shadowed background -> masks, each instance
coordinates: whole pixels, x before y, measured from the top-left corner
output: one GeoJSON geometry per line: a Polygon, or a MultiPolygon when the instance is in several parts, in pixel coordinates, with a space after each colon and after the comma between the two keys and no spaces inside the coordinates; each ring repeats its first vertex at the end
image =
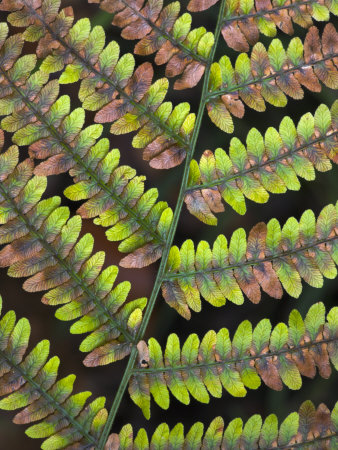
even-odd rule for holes
{"type": "MultiPolygon", "coordinates": [[[[238,399],[232,397],[224,391],[221,399],[211,398],[209,405],[203,405],[192,399],[190,407],[184,406],[171,396],[171,407],[165,412],[152,401],[152,418],[148,423],[126,393],[112,431],[118,431],[125,423],[131,423],[136,431],[142,426],[152,433],[158,424],[165,420],[171,427],[179,421],[183,421],[186,431],[198,419],[207,425],[216,415],[221,415],[227,423],[238,415],[246,421],[254,412],[266,416],[274,411],[282,421],[289,412],[297,410],[304,400],[311,399],[317,407],[320,402],[325,402],[330,409],[334,406],[337,377],[335,372],[328,381],[316,376],[314,380],[303,378],[303,388],[295,393],[284,387],[279,393],[262,386],[256,391],[250,390],[245,398],[238,399]]],[[[51,342],[51,355],[57,355],[61,358],[60,377],[73,373],[77,374],[76,391],[87,390],[93,391],[93,397],[105,394],[109,408],[123,374],[127,359],[112,365],[87,369],[82,364],[83,355],[77,349],[84,336],[73,336],[68,332],[71,322],[61,322],[53,317],[53,308],[40,303],[42,294],[27,293],[22,288],[23,279],[12,279],[7,276],[5,268],[0,273],[0,292],[4,299],[4,311],[14,308],[19,318],[25,316],[30,320],[32,329],[31,344],[35,345],[40,339],[48,338],[51,342]]],[[[303,283],[303,291],[298,301],[285,294],[281,300],[270,299],[265,293],[257,306],[246,299],[243,306],[239,307],[229,302],[223,307],[216,309],[203,300],[202,314],[193,313],[189,322],[182,318],[159,296],[146,334],[147,338],[153,336],[164,346],[168,335],[172,332],[178,333],[182,343],[190,333],[195,332],[201,337],[210,329],[217,331],[223,327],[228,327],[231,335],[242,320],[249,319],[254,326],[263,318],[268,317],[274,326],[280,321],[286,321],[292,309],[297,307],[303,315],[314,302],[323,301],[328,309],[336,303],[337,281],[325,279],[324,287],[318,290],[303,283]]],[[[312,208],[316,216],[325,205],[337,200],[338,170],[336,166],[329,173],[316,172],[316,180],[311,182],[301,180],[302,189],[298,192],[289,191],[283,195],[270,195],[269,203],[260,205],[247,200],[247,213],[243,218],[226,205],[224,213],[218,215],[218,225],[214,227],[205,226],[183,208],[175,241],[178,246],[187,238],[192,238],[195,242],[204,239],[211,243],[221,232],[229,238],[235,229],[243,226],[247,232],[257,223],[275,217],[283,224],[288,217],[295,216],[298,220],[305,209],[312,208]]],[[[268,104],[265,113],[258,113],[247,108],[244,119],[234,119],[235,130],[233,135],[227,135],[214,126],[205,114],[194,157],[198,159],[205,149],[215,150],[218,146],[228,150],[231,137],[238,136],[243,142],[249,129],[256,126],[262,135],[269,126],[277,128],[284,115],[290,115],[296,124],[305,112],[314,113],[319,104],[324,103],[330,107],[335,99],[335,92],[323,87],[321,93],[316,94],[306,91],[304,100],[296,101],[289,99],[286,107],[279,109],[268,104]]],[[[109,123],[105,128],[104,136],[110,138],[111,148],[120,148],[122,164],[128,164],[147,177],[146,188],[158,187],[161,200],[165,200],[174,209],[184,165],[168,171],[157,171],[149,167],[148,163],[142,160],[142,152],[131,147],[132,135],[114,136],[109,134],[109,123]]],[[[135,42],[122,40],[120,30],[110,24],[112,17],[98,8],[95,4],[89,5],[83,0],[62,1],[62,7],[73,6],[76,19],[89,16],[93,25],[101,25],[106,29],[107,41],[117,40],[121,48],[121,54],[132,52],[135,42]]],[[[40,443],[25,436],[24,428],[11,423],[12,413],[0,412],[0,449],[38,449],[40,443]]],[[[120,269],[118,281],[129,280],[132,284],[130,299],[150,295],[155,278],[158,263],[141,270],[120,269]]],[[[103,228],[95,225],[89,220],[84,220],[82,234],[90,232],[95,236],[95,250],[106,250],[106,265],[117,264],[122,256],[117,249],[118,244],[107,241],[103,228]]],[[[62,194],[65,187],[71,184],[71,178],[65,174],[49,177],[48,190],[44,196],[61,195],[63,205],[68,205],[74,214],[80,204],[68,201],[62,194]]],[[[179,91],[170,90],[168,97],[175,104],[182,101],[190,102],[192,112],[197,112],[201,83],[194,89],[179,91]]],[[[212,32],[215,26],[217,7],[206,12],[193,14],[193,27],[204,26],[212,32]]],[[[70,95],[72,109],[81,106],[75,85],[62,85],[60,93],[70,95]]],[[[237,54],[228,48],[221,38],[217,50],[217,59],[224,54],[230,55],[232,62],[237,54]]],[[[303,38],[307,32],[295,24],[295,35],[303,38]]],[[[164,75],[164,69],[154,65],[156,80],[164,75]]],[[[93,123],[94,113],[86,111],[86,125],[93,123]]],[[[278,37],[286,46],[291,38],[279,32],[278,37]]],[[[34,52],[34,46],[25,43],[26,53],[34,52]]],[[[154,59],[136,56],[136,63],[154,59]]],[[[27,156],[27,148],[21,147],[22,160],[27,156]]],[[[268,45],[271,40],[261,36],[260,41],[268,45]]],[[[6,147],[10,144],[10,135],[6,135],[6,147]]],[[[0,14],[0,21],[6,20],[6,14],[0,14]]],[[[182,0],[182,11],[187,2],[182,0]]]]}

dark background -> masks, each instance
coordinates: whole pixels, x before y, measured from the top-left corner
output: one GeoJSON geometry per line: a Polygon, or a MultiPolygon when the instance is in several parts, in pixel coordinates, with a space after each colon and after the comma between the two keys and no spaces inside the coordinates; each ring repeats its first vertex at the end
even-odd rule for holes
{"type": "MultiPolygon", "coordinates": [[[[279,392],[272,391],[263,385],[256,391],[250,390],[245,398],[234,398],[224,391],[221,399],[212,398],[209,404],[203,405],[191,399],[191,405],[186,407],[171,397],[170,410],[164,411],[152,401],[152,418],[148,423],[126,393],[112,431],[118,431],[125,423],[131,423],[136,431],[142,426],[152,433],[158,424],[166,420],[171,427],[179,421],[184,423],[186,432],[195,421],[200,420],[207,426],[214,417],[221,415],[226,423],[239,416],[246,420],[255,412],[266,416],[274,411],[282,421],[289,412],[297,410],[303,401],[310,399],[317,405],[324,401],[330,409],[334,406],[335,400],[333,393],[337,390],[337,378],[335,372],[329,380],[324,380],[317,375],[314,380],[304,379],[301,391],[291,391],[285,387],[279,392]]],[[[88,369],[81,364],[84,356],[77,349],[84,336],[72,336],[68,331],[70,324],[53,318],[53,309],[40,302],[41,294],[26,293],[22,288],[23,279],[11,279],[3,268],[0,272],[0,289],[4,302],[4,311],[14,308],[19,318],[25,316],[30,320],[32,329],[31,347],[45,337],[51,340],[51,355],[57,355],[61,358],[60,377],[73,373],[77,374],[76,391],[91,390],[94,397],[105,394],[109,408],[123,374],[127,359],[112,365],[88,369]]],[[[214,308],[204,301],[202,314],[194,314],[189,322],[182,318],[159,296],[146,334],[147,338],[154,336],[163,346],[170,332],[178,333],[182,343],[190,333],[195,332],[201,337],[210,329],[218,330],[223,327],[228,327],[232,336],[241,320],[249,319],[254,326],[263,318],[268,317],[274,326],[280,321],[286,321],[292,309],[297,307],[303,315],[314,302],[323,301],[328,309],[336,303],[337,284],[335,280],[325,280],[324,286],[320,291],[303,283],[303,291],[299,299],[294,299],[285,294],[281,300],[270,299],[265,293],[259,305],[254,305],[246,299],[243,306],[239,307],[229,302],[222,308],[214,308]]],[[[312,208],[317,216],[325,205],[336,201],[337,187],[337,166],[329,172],[325,173],[316,172],[316,180],[311,182],[301,180],[302,189],[298,192],[289,191],[284,195],[271,195],[267,204],[260,205],[247,200],[247,213],[243,218],[226,205],[225,212],[218,216],[218,227],[207,227],[189,214],[184,205],[175,241],[178,246],[188,237],[197,242],[203,238],[211,243],[222,232],[229,238],[232,232],[239,227],[244,227],[247,232],[257,223],[275,217],[283,224],[289,217],[294,216],[298,219],[305,209],[312,208]]],[[[284,115],[290,115],[296,123],[305,112],[314,113],[319,104],[324,103],[330,107],[335,99],[335,92],[324,87],[319,95],[306,91],[304,101],[288,100],[287,107],[279,109],[268,104],[264,114],[247,109],[243,120],[235,119],[235,135],[244,141],[247,133],[251,127],[257,127],[263,134],[270,125],[277,128],[284,115]]],[[[112,136],[107,125],[104,133],[110,140],[112,148],[118,147],[121,152],[121,163],[132,165],[138,173],[147,175],[146,188],[158,186],[161,200],[165,200],[174,209],[184,165],[169,171],[155,171],[142,158],[142,152],[131,147],[132,135],[112,136]]],[[[122,40],[119,28],[111,26],[111,16],[82,0],[62,1],[62,7],[73,5],[76,20],[82,17],[89,17],[93,25],[101,25],[105,28],[108,42],[113,39],[121,45],[121,54],[132,52],[135,43],[122,40]]],[[[19,427],[10,422],[14,414],[2,412],[0,416],[0,449],[38,449],[41,443],[25,436],[23,427],[19,427]]],[[[121,269],[117,281],[130,280],[132,284],[131,299],[150,295],[158,265],[154,264],[146,269],[138,270],[121,269]]],[[[205,149],[215,150],[218,146],[228,150],[231,137],[217,129],[205,114],[195,153],[196,160],[205,149]]],[[[103,227],[97,227],[89,220],[84,222],[83,233],[90,232],[95,235],[95,250],[106,250],[106,265],[117,264],[122,256],[117,249],[118,244],[106,241],[103,227]]],[[[68,175],[50,177],[46,196],[62,195],[64,205],[68,205],[74,214],[79,204],[67,200],[62,193],[65,187],[72,183],[68,175]]],[[[182,101],[191,103],[192,111],[197,112],[201,82],[195,89],[182,91],[170,91],[167,98],[173,101],[174,105],[182,101]]],[[[203,25],[210,31],[214,30],[217,12],[217,7],[203,13],[193,14],[193,28],[203,25]]],[[[72,109],[81,105],[76,95],[78,85],[61,86],[61,93],[71,95],[72,109]]],[[[217,51],[217,59],[224,54],[228,54],[234,63],[236,54],[220,39],[217,51]]],[[[164,75],[164,68],[155,66],[155,80],[164,75]]],[[[295,25],[295,36],[305,37],[305,30],[295,25]]],[[[279,32],[278,37],[287,45],[291,38],[279,32]]],[[[87,124],[92,123],[94,114],[86,111],[87,124]]],[[[33,45],[26,44],[25,51],[29,53],[35,50],[33,45]]],[[[261,41],[267,45],[272,40],[261,36],[261,41]]],[[[26,157],[27,149],[21,148],[22,158],[26,157]]],[[[145,58],[136,56],[137,63],[144,62],[145,58]]],[[[10,136],[6,135],[6,146],[10,145],[10,136]]],[[[6,20],[6,14],[1,14],[0,20],[6,20]]],[[[317,24],[322,30],[324,24],[317,24]]]]}

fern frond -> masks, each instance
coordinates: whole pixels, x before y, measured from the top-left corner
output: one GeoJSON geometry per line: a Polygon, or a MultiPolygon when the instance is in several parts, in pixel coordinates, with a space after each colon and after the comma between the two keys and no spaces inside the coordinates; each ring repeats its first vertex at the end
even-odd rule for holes
{"type": "Polygon", "coordinates": [[[213,154],[209,149],[205,151],[198,164],[195,160],[191,161],[189,184],[185,197],[185,201],[189,212],[206,224],[217,225],[217,219],[213,213],[225,211],[221,200],[227,203],[238,213],[242,215],[246,213],[246,198],[258,203],[264,203],[268,201],[270,192],[275,194],[284,193],[289,189],[294,190],[300,190],[299,177],[309,180],[315,180],[315,169],[322,172],[329,171],[332,167],[330,160],[334,163],[338,164],[338,146],[337,142],[338,126],[338,101],[335,101],[330,110],[323,104],[318,107],[314,115],[310,113],[303,115],[296,127],[290,117],[285,117],[280,124],[279,131],[271,127],[267,129],[264,138],[256,128],[252,128],[246,138],[246,148],[239,139],[233,137],[230,143],[229,154],[219,147],[213,154]]]}
{"type": "Polygon", "coordinates": [[[239,55],[233,68],[229,57],[225,56],[211,66],[208,101],[207,106],[209,117],[216,126],[228,133],[232,133],[234,128],[232,116],[242,118],[245,111],[244,104],[259,112],[266,110],[265,101],[277,107],[284,107],[287,103],[287,96],[297,100],[302,99],[304,94],[301,85],[314,92],[321,92],[321,83],[335,90],[338,86],[338,71],[335,64],[338,56],[338,35],[332,23],[325,25],[321,40],[317,27],[311,27],[307,34],[303,45],[299,38],[292,38],[286,51],[279,39],[273,39],[267,51],[262,43],[258,43],[252,48],[251,59],[245,52],[239,55]]]}
{"type": "Polygon", "coordinates": [[[134,49],[134,54],[145,55],[156,53],[155,63],[159,65],[166,64],[165,74],[168,78],[182,75],[174,84],[174,88],[179,90],[195,87],[204,74],[209,54],[214,43],[214,35],[203,27],[191,30],[191,14],[185,13],[179,16],[180,4],[177,0],[163,7],[163,0],[157,1],[148,0],[144,3],[136,0],[129,1],[123,0],[89,0],[89,3],[100,3],[100,7],[107,12],[114,14],[112,24],[122,28],[122,37],[129,40],[139,40],[134,49]]]}
{"type": "MultiPolygon", "coordinates": [[[[336,0],[321,1],[315,0],[293,0],[289,1],[285,0],[253,0],[249,1],[241,0],[237,0],[226,3],[225,13],[222,30],[222,34],[228,46],[236,51],[247,52],[251,46],[257,43],[261,34],[270,37],[274,37],[278,29],[289,35],[294,34],[293,23],[305,28],[310,27],[313,23],[312,19],[319,21],[328,21],[330,18],[330,12],[336,16],[338,13],[338,6],[336,0]]],[[[193,11],[202,11],[207,9],[214,5],[219,0],[192,0],[188,6],[188,10],[193,11]]]]}
{"type": "MultiPolygon", "coordinates": [[[[36,168],[36,173],[40,175],[50,175],[70,171],[76,184],[66,190],[67,196],[74,200],[91,199],[80,208],[79,212],[83,218],[101,216],[96,222],[109,226],[114,225],[106,232],[110,240],[121,241],[119,251],[132,253],[121,261],[121,265],[128,267],[144,267],[160,258],[172,213],[165,202],[156,202],[159,192],[155,189],[151,189],[144,193],[144,177],[136,177],[135,170],[127,166],[118,166],[119,158],[119,150],[109,152],[108,139],[102,140],[94,146],[96,140],[102,133],[102,125],[92,125],[82,130],[86,115],[81,107],[70,112],[70,100],[68,96],[59,97],[59,85],[56,79],[44,84],[47,76],[40,70],[24,80],[20,77],[20,85],[15,75],[27,58],[22,56],[13,66],[11,70],[5,71],[5,64],[1,69],[9,90],[4,89],[5,95],[0,100],[0,111],[8,116],[1,121],[1,125],[4,130],[14,133],[13,142],[19,145],[29,145],[30,153],[35,159],[48,159],[36,168]]],[[[28,55],[31,59],[33,68],[35,64],[35,55],[28,55]]],[[[6,44],[4,46],[4,58],[8,53],[6,44]]],[[[22,37],[19,37],[19,48],[22,48],[22,37]]],[[[27,65],[27,71],[31,70],[31,66],[27,65]]]]}
{"type": "Polygon", "coordinates": [[[219,399],[222,395],[222,386],[231,396],[244,397],[247,392],[246,388],[257,389],[261,384],[261,379],[270,389],[281,390],[284,385],[293,390],[299,390],[302,385],[301,375],[312,378],[316,375],[316,366],[322,378],[329,378],[331,374],[330,361],[338,370],[338,307],[331,309],[325,323],[325,307],[323,303],[317,303],[310,308],[304,320],[296,309],[290,313],[288,325],[280,322],[273,330],[268,319],[261,320],[253,330],[250,321],[243,321],[237,329],[231,342],[228,329],[223,328],[217,333],[212,330],[206,333],[201,342],[196,334],[189,335],[181,349],[179,338],[175,333],[168,337],[163,360],[163,354],[159,343],[153,338],[148,339],[148,346],[143,340],[138,343],[140,367],[135,369],[130,382],[129,391],[131,398],[142,410],[146,418],[150,418],[150,393],[161,408],[168,409],[170,402],[169,390],[178,401],[188,405],[191,397],[202,403],[209,403],[210,395],[219,399]]]}
{"type": "MultiPolygon", "coordinates": [[[[49,358],[50,343],[47,339],[40,342],[26,355],[31,330],[29,321],[25,318],[16,321],[15,311],[8,311],[2,318],[0,322],[0,396],[4,398],[0,399],[0,410],[13,410],[22,409],[14,417],[13,422],[17,424],[28,424],[38,421],[39,423],[32,425],[25,431],[29,437],[45,439],[40,448],[47,450],[66,448],[93,448],[97,443],[107,418],[107,412],[104,408],[105,398],[99,397],[89,403],[87,401],[92,392],[86,391],[73,394],[75,375],[69,375],[61,379],[57,379],[60,360],[56,356],[49,358]]],[[[0,295],[0,312],[2,308],[2,300],[0,295]]]]}
{"type": "MultiPolygon", "coordinates": [[[[171,102],[163,102],[168,90],[168,79],[162,78],[152,84],[153,70],[151,63],[144,63],[135,70],[135,61],[132,54],[126,54],[119,58],[119,45],[113,40],[105,47],[105,31],[100,25],[91,29],[89,19],[81,19],[68,31],[58,27],[59,21],[55,13],[57,4],[44,1],[42,9],[35,9],[25,1],[14,6],[8,5],[8,9],[19,9],[19,17],[22,12],[20,8],[24,6],[23,23],[18,19],[12,20],[16,26],[25,25],[29,19],[33,22],[33,27],[37,27],[46,34],[46,38],[54,43],[47,47],[44,41],[37,47],[43,49],[41,56],[46,57],[41,65],[41,72],[52,73],[65,69],[60,77],[59,83],[71,83],[81,80],[79,96],[84,108],[91,111],[98,111],[95,117],[97,123],[113,122],[111,129],[112,134],[123,134],[139,130],[133,141],[133,146],[144,150],[144,159],[150,161],[150,165],[155,168],[172,168],[182,163],[189,147],[189,138],[194,128],[195,114],[190,113],[190,105],[185,102],[173,107],[171,102]]],[[[29,34],[30,40],[41,40],[41,33],[29,34]]],[[[67,9],[68,20],[73,17],[71,9],[67,9]]]]}
{"type": "Polygon", "coordinates": [[[219,235],[211,249],[206,241],[199,242],[195,253],[193,241],[188,240],[183,243],[180,250],[175,246],[171,248],[167,266],[167,270],[162,287],[162,292],[166,302],[185,318],[189,319],[191,315],[190,308],[198,313],[201,309],[201,296],[213,306],[223,306],[227,299],[236,304],[242,304],[244,300],[242,292],[255,304],[261,300],[261,289],[273,298],[281,298],[283,293],[282,286],[290,296],[298,298],[302,291],[302,279],[315,288],[323,287],[323,277],[331,279],[337,277],[338,251],[338,201],[336,206],[328,205],[321,212],[316,221],[314,213],[310,210],[304,212],[299,222],[293,217],[289,218],[282,229],[277,219],[271,219],[267,225],[262,222],[253,227],[247,239],[245,230],[241,227],[233,233],[229,245],[224,235],[219,235]]]}
{"type": "Polygon", "coordinates": [[[150,438],[142,427],[135,436],[131,425],[125,425],[118,434],[110,434],[106,450],[133,448],[139,450],[148,450],[154,448],[172,448],[176,450],[191,449],[211,449],[215,450],[240,448],[247,449],[294,449],[300,447],[316,449],[335,448],[338,443],[338,402],[331,412],[324,403],[320,404],[317,409],[311,401],[304,401],[300,407],[298,412],[294,412],[288,415],[279,426],[276,414],[271,414],[263,421],[262,417],[258,414],[251,416],[244,425],[242,418],[233,419],[225,428],[224,420],[220,417],[216,417],[210,424],[204,433],[204,424],[196,421],[185,435],[183,423],[178,423],[170,430],[166,423],[160,424],[150,438]]]}
{"type": "Polygon", "coordinates": [[[18,149],[13,146],[0,156],[0,244],[7,244],[0,252],[0,267],[9,267],[8,274],[13,277],[29,277],[24,284],[24,289],[29,292],[48,291],[41,300],[48,305],[62,305],[56,312],[56,318],[66,321],[78,319],[71,327],[70,332],[76,334],[90,333],[80,345],[80,351],[89,352],[83,363],[88,366],[107,364],[123,358],[129,354],[135,342],[135,335],[142,321],[142,311],[147,303],[145,297],[125,303],[131,286],[129,282],[122,282],[113,289],[113,285],[118,274],[118,267],[110,266],[103,270],[105,252],[93,253],[94,238],[89,233],[79,238],[81,227],[81,216],[69,217],[69,208],[61,207],[59,196],[40,201],[47,185],[45,177],[32,177],[33,171],[32,161],[28,159],[18,164],[18,149]]]}

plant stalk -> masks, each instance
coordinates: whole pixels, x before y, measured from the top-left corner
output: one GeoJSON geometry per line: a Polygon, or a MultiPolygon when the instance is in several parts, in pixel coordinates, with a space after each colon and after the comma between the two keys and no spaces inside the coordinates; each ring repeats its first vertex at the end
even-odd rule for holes
{"type": "MultiPolygon", "coordinates": [[[[221,31],[224,13],[226,4],[226,0],[222,0],[220,7],[214,35],[215,41],[209,56],[204,76],[201,97],[195,125],[185,163],[181,186],[177,201],[171,226],[169,230],[165,248],[164,248],[159,268],[152,292],[148,302],[140,328],[136,336],[137,341],[141,340],[145,333],[163,280],[165,275],[165,271],[170,249],[172,245],[184,201],[185,193],[187,187],[189,174],[190,164],[194,154],[207,99],[211,63],[214,59],[217,46],[221,31]]],[[[137,357],[138,351],[135,345],[131,352],[126,369],[115,397],[104,428],[100,438],[97,450],[103,450],[111,428],[114,421],[127,386],[137,357]]]]}

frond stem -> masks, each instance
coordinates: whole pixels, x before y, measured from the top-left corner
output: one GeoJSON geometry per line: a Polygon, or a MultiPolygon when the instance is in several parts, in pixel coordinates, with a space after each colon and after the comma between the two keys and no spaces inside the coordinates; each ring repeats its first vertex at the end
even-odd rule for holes
{"type": "Polygon", "coordinates": [[[289,157],[311,146],[324,141],[329,138],[334,137],[338,135],[338,131],[334,131],[329,134],[323,135],[316,139],[309,141],[302,145],[294,149],[288,151],[280,155],[275,158],[269,159],[259,164],[254,165],[249,168],[242,171],[237,172],[227,177],[218,178],[217,180],[205,183],[198,185],[194,185],[186,189],[186,193],[189,193],[190,191],[208,188],[214,187],[233,180],[243,176],[249,173],[254,172],[264,167],[289,157]]]}
{"type": "MultiPolygon", "coordinates": [[[[226,3],[226,0],[222,0],[220,7],[214,35],[215,41],[210,53],[208,60],[209,61],[204,76],[200,103],[193,133],[191,138],[190,151],[187,155],[185,162],[181,185],[175,209],[172,223],[167,236],[166,245],[164,249],[152,292],[145,310],[144,316],[135,339],[138,341],[142,339],[146,331],[160,288],[165,276],[165,271],[170,249],[172,245],[184,201],[185,192],[188,182],[190,163],[192,159],[197,142],[207,99],[208,85],[209,80],[211,63],[214,58],[221,30],[223,17],[226,3]]],[[[130,355],[127,366],[115,397],[104,428],[99,441],[98,450],[103,450],[105,444],[127,386],[139,351],[134,347],[130,355]]]]}
{"type": "Polygon", "coordinates": [[[290,256],[312,249],[321,244],[325,244],[338,239],[337,235],[332,237],[316,241],[309,245],[301,247],[274,255],[267,256],[264,258],[256,260],[248,260],[242,263],[235,264],[222,267],[209,268],[202,270],[198,270],[191,272],[169,273],[164,278],[164,280],[168,280],[172,279],[189,277],[199,275],[210,273],[217,273],[244,267],[247,266],[252,266],[275,260],[284,258],[290,256]]]}

